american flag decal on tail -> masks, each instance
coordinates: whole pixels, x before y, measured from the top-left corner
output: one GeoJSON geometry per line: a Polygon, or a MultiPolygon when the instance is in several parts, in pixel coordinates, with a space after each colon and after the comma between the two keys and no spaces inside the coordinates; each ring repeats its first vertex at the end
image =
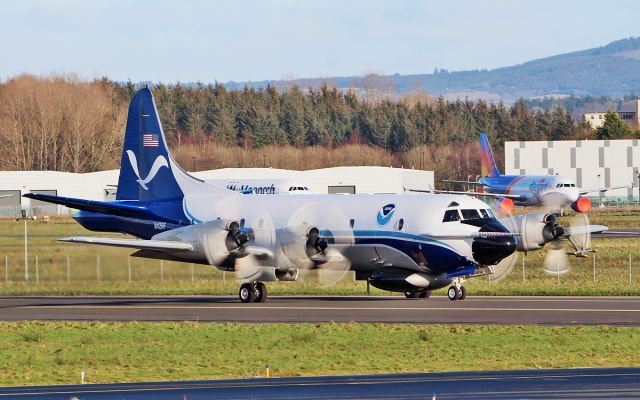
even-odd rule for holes
{"type": "Polygon", "coordinates": [[[158,134],[143,134],[143,147],[158,147],[159,143],[158,134]]]}

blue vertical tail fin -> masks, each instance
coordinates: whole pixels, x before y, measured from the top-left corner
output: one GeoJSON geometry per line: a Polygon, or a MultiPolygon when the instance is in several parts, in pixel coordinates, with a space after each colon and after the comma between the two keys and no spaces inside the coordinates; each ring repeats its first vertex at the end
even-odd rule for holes
{"type": "Polygon", "coordinates": [[[492,154],[491,147],[486,133],[482,132],[480,133],[481,167],[482,177],[493,177],[501,175],[498,169],[494,158],[492,154]]]}
{"type": "Polygon", "coordinates": [[[134,95],[129,106],[116,199],[160,202],[165,201],[182,201],[185,196],[196,196],[200,195],[213,196],[234,193],[226,189],[202,181],[186,173],[171,157],[156,108],[152,93],[148,88],[143,88],[134,95]]]}
{"type": "Polygon", "coordinates": [[[116,200],[178,200],[185,196],[172,173],[170,163],[170,157],[151,91],[147,87],[138,91],[133,97],[130,103],[125,133],[116,200]]]}

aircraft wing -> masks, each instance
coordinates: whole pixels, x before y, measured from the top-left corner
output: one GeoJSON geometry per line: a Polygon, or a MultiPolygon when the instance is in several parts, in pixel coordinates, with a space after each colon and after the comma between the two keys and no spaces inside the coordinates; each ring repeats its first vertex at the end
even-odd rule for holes
{"type": "Polygon", "coordinates": [[[467,195],[492,197],[501,198],[522,199],[521,195],[508,194],[490,193],[485,192],[465,191],[459,191],[437,190],[433,189],[433,190],[408,189],[407,189],[404,189],[407,191],[425,193],[429,193],[456,194],[467,195]]]}
{"type": "Polygon", "coordinates": [[[80,243],[118,247],[130,248],[142,250],[165,251],[193,251],[194,249],[192,245],[188,243],[173,241],[150,240],[130,239],[105,238],[97,237],[75,236],[77,237],[67,237],[58,239],[59,241],[76,243],[80,243]]]}
{"type": "Polygon", "coordinates": [[[608,230],[608,226],[598,225],[585,225],[587,226],[565,227],[564,229],[564,233],[561,237],[568,237],[574,235],[584,235],[588,233],[592,234],[593,233],[601,233],[608,230]]]}
{"type": "Polygon", "coordinates": [[[630,184],[628,185],[614,186],[601,188],[585,189],[580,189],[579,192],[580,195],[584,195],[590,193],[598,192],[603,193],[609,190],[619,189],[633,187],[633,186],[634,185],[630,184]]]}

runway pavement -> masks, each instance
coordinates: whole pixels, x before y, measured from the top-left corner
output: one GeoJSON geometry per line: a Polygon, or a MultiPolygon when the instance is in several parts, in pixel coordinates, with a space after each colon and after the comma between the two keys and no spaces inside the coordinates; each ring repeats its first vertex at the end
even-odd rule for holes
{"type": "Polygon", "coordinates": [[[451,301],[444,297],[436,296],[429,299],[405,299],[399,296],[337,296],[317,297],[295,296],[270,297],[266,303],[242,304],[236,297],[212,296],[191,296],[89,297],[85,296],[57,297],[0,297],[0,320],[91,320],[114,321],[180,321],[221,322],[225,321],[246,322],[312,322],[333,321],[428,323],[577,325],[581,324],[592,325],[605,324],[627,326],[640,326],[640,297],[522,297],[500,296],[471,296],[463,301],[451,301]]]}
{"type": "Polygon", "coordinates": [[[433,399],[503,399],[635,399],[640,398],[640,368],[617,368],[611,369],[542,370],[528,371],[466,372],[420,374],[370,375],[331,377],[311,377],[148,383],[56,386],[0,388],[0,398],[68,400],[76,398],[89,400],[128,399],[152,399],[156,400],[173,399],[433,399]]]}

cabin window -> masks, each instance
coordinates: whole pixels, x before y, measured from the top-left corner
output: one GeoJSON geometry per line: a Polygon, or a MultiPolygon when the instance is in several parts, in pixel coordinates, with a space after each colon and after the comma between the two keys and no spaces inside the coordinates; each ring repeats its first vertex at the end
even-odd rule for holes
{"type": "Polygon", "coordinates": [[[482,209],[479,210],[482,217],[483,218],[490,218],[490,217],[486,210],[482,209]]]}
{"type": "Polygon", "coordinates": [[[404,225],[404,220],[401,218],[397,223],[397,230],[401,231],[403,229],[404,225]]]}
{"type": "Polygon", "coordinates": [[[490,217],[491,218],[495,219],[496,218],[494,214],[491,209],[487,209],[485,210],[486,212],[490,217]]]}
{"type": "Polygon", "coordinates": [[[480,217],[480,215],[477,210],[473,209],[461,209],[463,221],[464,220],[473,219],[479,219],[480,217]]]}
{"type": "Polygon", "coordinates": [[[443,220],[443,222],[448,222],[459,221],[460,217],[457,209],[452,209],[454,210],[447,210],[444,215],[443,220]]]}

